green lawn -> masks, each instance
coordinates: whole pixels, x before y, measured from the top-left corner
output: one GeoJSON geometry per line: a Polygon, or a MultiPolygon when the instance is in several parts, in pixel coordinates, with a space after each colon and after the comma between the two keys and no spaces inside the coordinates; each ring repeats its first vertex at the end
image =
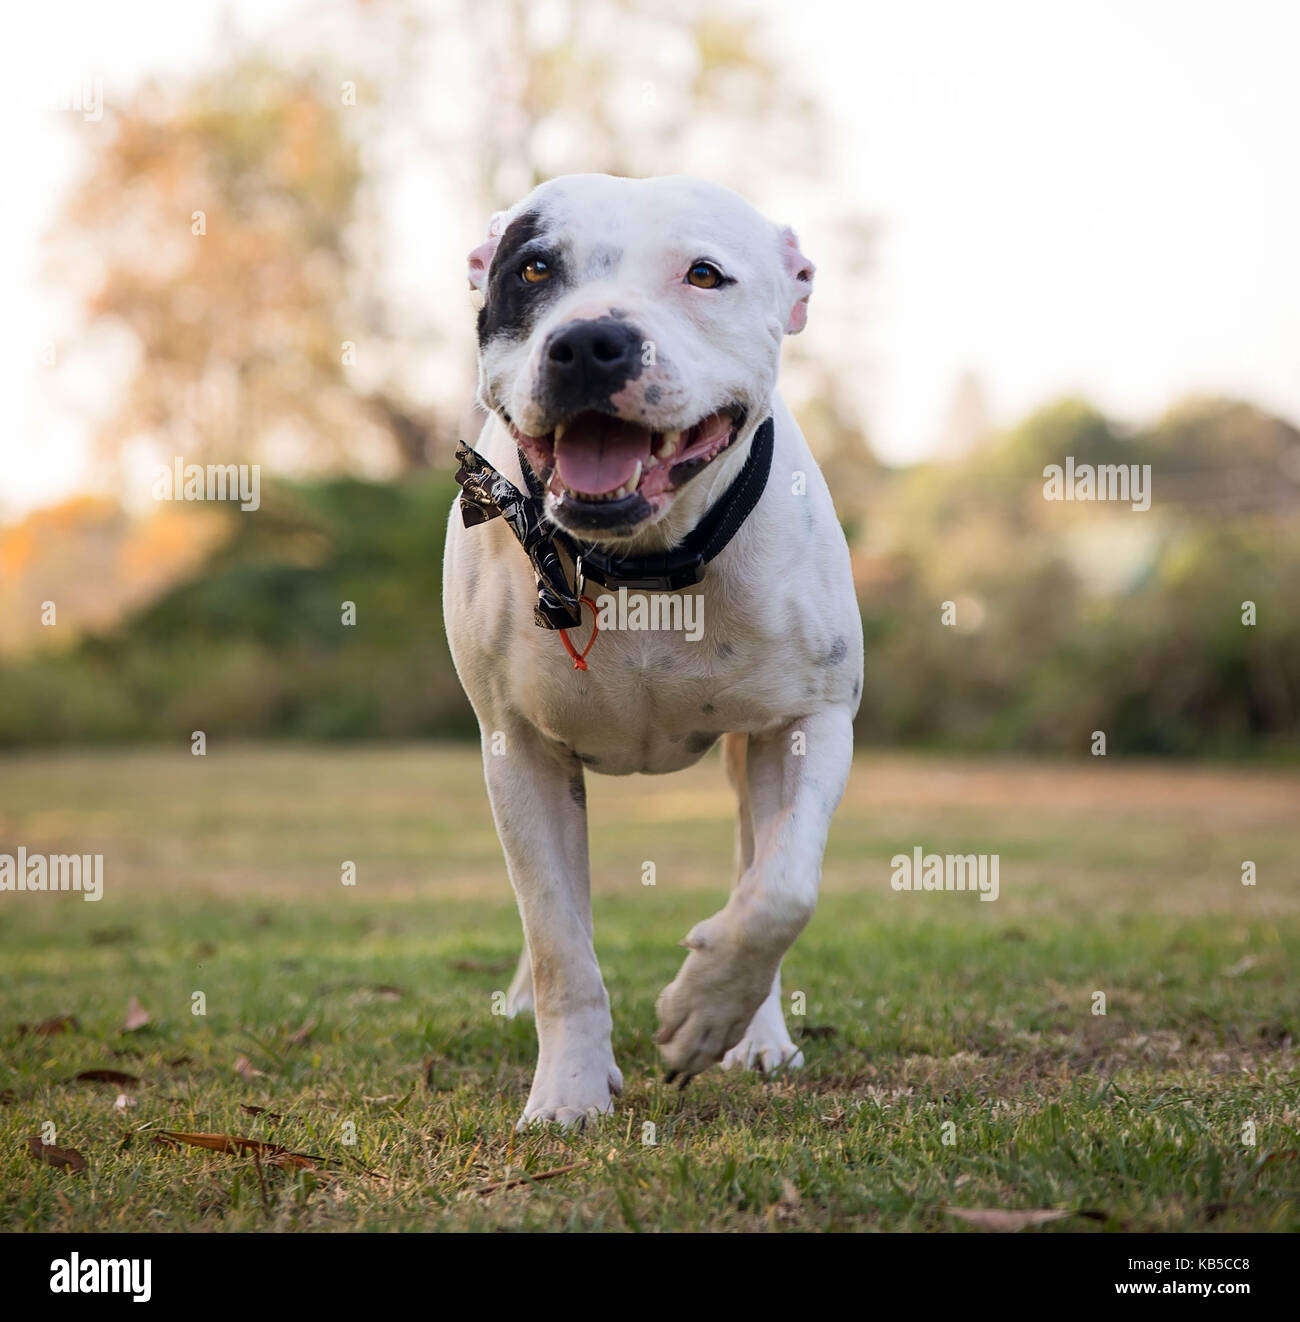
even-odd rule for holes
{"type": "Polygon", "coordinates": [[[680,963],[679,937],[722,902],[730,876],[730,803],[716,757],[680,776],[588,781],[598,947],[613,1003],[616,1053],[628,1084],[615,1117],[579,1133],[512,1131],[529,1086],[533,1025],[492,1013],[518,956],[519,931],[472,750],[460,748],[214,748],[203,759],[159,750],[8,757],[0,762],[0,851],[104,853],[105,898],[0,893],[0,1227],[49,1230],[314,1229],[966,1229],[946,1208],[1064,1209],[1054,1229],[1300,1229],[1300,1072],[1296,1060],[1300,887],[1300,775],[1098,761],[1078,766],[863,753],[832,835],[820,911],[786,962],[785,993],[803,995],[807,1013],[790,1019],[809,1064],[775,1080],[710,1071],[682,1092],[662,1086],[652,1041],[654,996],[680,963]],[[888,859],[920,843],[927,851],[1000,853],[1001,898],[892,892],[888,859]],[[153,1141],[158,1129],[258,1138],[316,1158],[312,1168],[153,1141]],[[36,1162],[27,1142],[46,1125],[88,1163],[81,1175],[36,1162]],[[75,1082],[93,1068],[138,1075],[135,1084],[75,1082]],[[122,1031],[132,996],[151,1014],[148,1026],[122,1031]],[[1241,885],[1242,860],[1257,863],[1258,885],[1241,885]],[[357,863],[356,887],[340,884],[343,860],[357,863]],[[64,1014],[77,1021],[52,1034],[37,1027],[64,1014]],[[657,885],[639,884],[645,859],[657,863],[657,885]]]}

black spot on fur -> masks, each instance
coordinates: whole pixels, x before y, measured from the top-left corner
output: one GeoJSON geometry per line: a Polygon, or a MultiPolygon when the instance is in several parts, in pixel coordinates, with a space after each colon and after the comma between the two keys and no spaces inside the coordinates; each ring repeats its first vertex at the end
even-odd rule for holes
{"type": "Polygon", "coordinates": [[[855,679],[853,685],[851,696],[855,699],[858,697],[861,687],[861,683],[860,679],[855,679]]]}
{"type": "Polygon", "coordinates": [[[598,766],[600,762],[599,758],[593,755],[577,752],[575,755],[584,766],[598,766]]]}
{"type": "Polygon", "coordinates": [[[710,703],[704,703],[700,710],[702,714],[713,714],[715,710],[714,704],[710,703]]]}
{"type": "Polygon", "coordinates": [[[569,792],[572,800],[578,807],[585,807],[586,801],[585,785],[582,775],[578,774],[571,779],[569,785],[569,792]]]}
{"type": "Polygon", "coordinates": [[[841,663],[847,655],[848,649],[846,640],[842,636],[838,636],[833,641],[827,653],[817,658],[815,664],[822,667],[832,666],[841,663]]]}
{"type": "Polygon", "coordinates": [[[723,639],[717,645],[717,655],[721,658],[730,658],[734,653],[735,649],[733,644],[723,639]]]}
{"type": "Polygon", "coordinates": [[[662,396],[662,388],[656,385],[649,385],[645,391],[645,399],[647,404],[652,407],[658,405],[662,396]]]}
{"type": "Polygon", "coordinates": [[[717,733],[702,731],[690,733],[685,742],[685,746],[690,753],[703,753],[712,747],[719,737],[717,733]]]}
{"type": "Polygon", "coordinates": [[[561,254],[548,248],[544,240],[541,216],[536,212],[527,212],[515,219],[505,230],[491,262],[484,304],[478,315],[478,339],[481,346],[498,337],[521,339],[526,337],[541,310],[560,293],[564,285],[564,266],[561,254]],[[546,260],[552,269],[551,278],[539,284],[531,285],[524,281],[520,273],[523,266],[533,258],[546,260]]]}

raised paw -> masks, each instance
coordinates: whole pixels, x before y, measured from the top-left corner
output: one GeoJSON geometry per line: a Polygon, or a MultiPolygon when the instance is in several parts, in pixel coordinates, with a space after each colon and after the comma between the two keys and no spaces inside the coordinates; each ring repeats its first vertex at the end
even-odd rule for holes
{"type": "Polygon", "coordinates": [[[668,1073],[690,1077],[722,1059],[728,1050],[740,1041],[749,1023],[769,993],[775,970],[774,963],[765,961],[739,945],[719,939],[714,919],[696,927],[686,941],[692,947],[676,978],[661,992],[657,1006],[660,1026],[655,1038],[668,1073]]]}

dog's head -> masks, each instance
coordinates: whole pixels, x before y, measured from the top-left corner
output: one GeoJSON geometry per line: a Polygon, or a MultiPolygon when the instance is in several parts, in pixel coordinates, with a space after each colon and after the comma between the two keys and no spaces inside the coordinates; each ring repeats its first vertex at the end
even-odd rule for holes
{"type": "Polygon", "coordinates": [[[799,250],[794,234],[767,221],[731,190],[681,177],[638,179],[578,174],[543,183],[513,209],[493,217],[487,240],[469,255],[469,280],[484,296],[478,319],[480,403],[507,424],[532,468],[545,484],[547,514],[558,525],[589,540],[618,542],[666,519],[692,480],[707,469],[728,481],[769,408],[783,335],[803,329],[814,268],[799,250]]]}

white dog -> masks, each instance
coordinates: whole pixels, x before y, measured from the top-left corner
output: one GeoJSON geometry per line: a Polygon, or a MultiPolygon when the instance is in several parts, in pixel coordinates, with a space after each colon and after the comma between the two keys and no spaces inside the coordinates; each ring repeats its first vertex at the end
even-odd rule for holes
{"type": "Polygon", "coordinates": [[[658,1044],[671,1079],[687,1079],[714,1063],[764,1069],[803,1063],[783,1021],[780,962],[814,911],[828,826],[846,784],[862,678],[862,637],[847,548],[825,483],[776,387],[782,336],[803,329],[814,272],[790,230],[773,226],[730,190],[681,177],[630,179],[590,175],[555,178],[491,221],[488,239],[469,255],[469,282],[481,295],[479,400],[490,415],[474,451],[461,446],[463,494],[449,526],[445,565],[445,621],[457,670],[481,725],[487,791],[523,922],[526,945],[509,996],[510,1013],[534,1008],[540,1058],[521,1121],[576,1123],[609,1111],[623,1081],[612,1052],[610,1009],[595,951],[589,893],[584,767],[601,774],[666,773],[691,765],[721,738],[725,768],[739,800],[735,887],[727,904],[688,933],[683,967],[658,998],[658,1044]],[[577,603],[593,581],[648,598],[648,618],[676,592],[702,612],[702,630],[604,628],[581,657],[593,615],[577,603]]]}

